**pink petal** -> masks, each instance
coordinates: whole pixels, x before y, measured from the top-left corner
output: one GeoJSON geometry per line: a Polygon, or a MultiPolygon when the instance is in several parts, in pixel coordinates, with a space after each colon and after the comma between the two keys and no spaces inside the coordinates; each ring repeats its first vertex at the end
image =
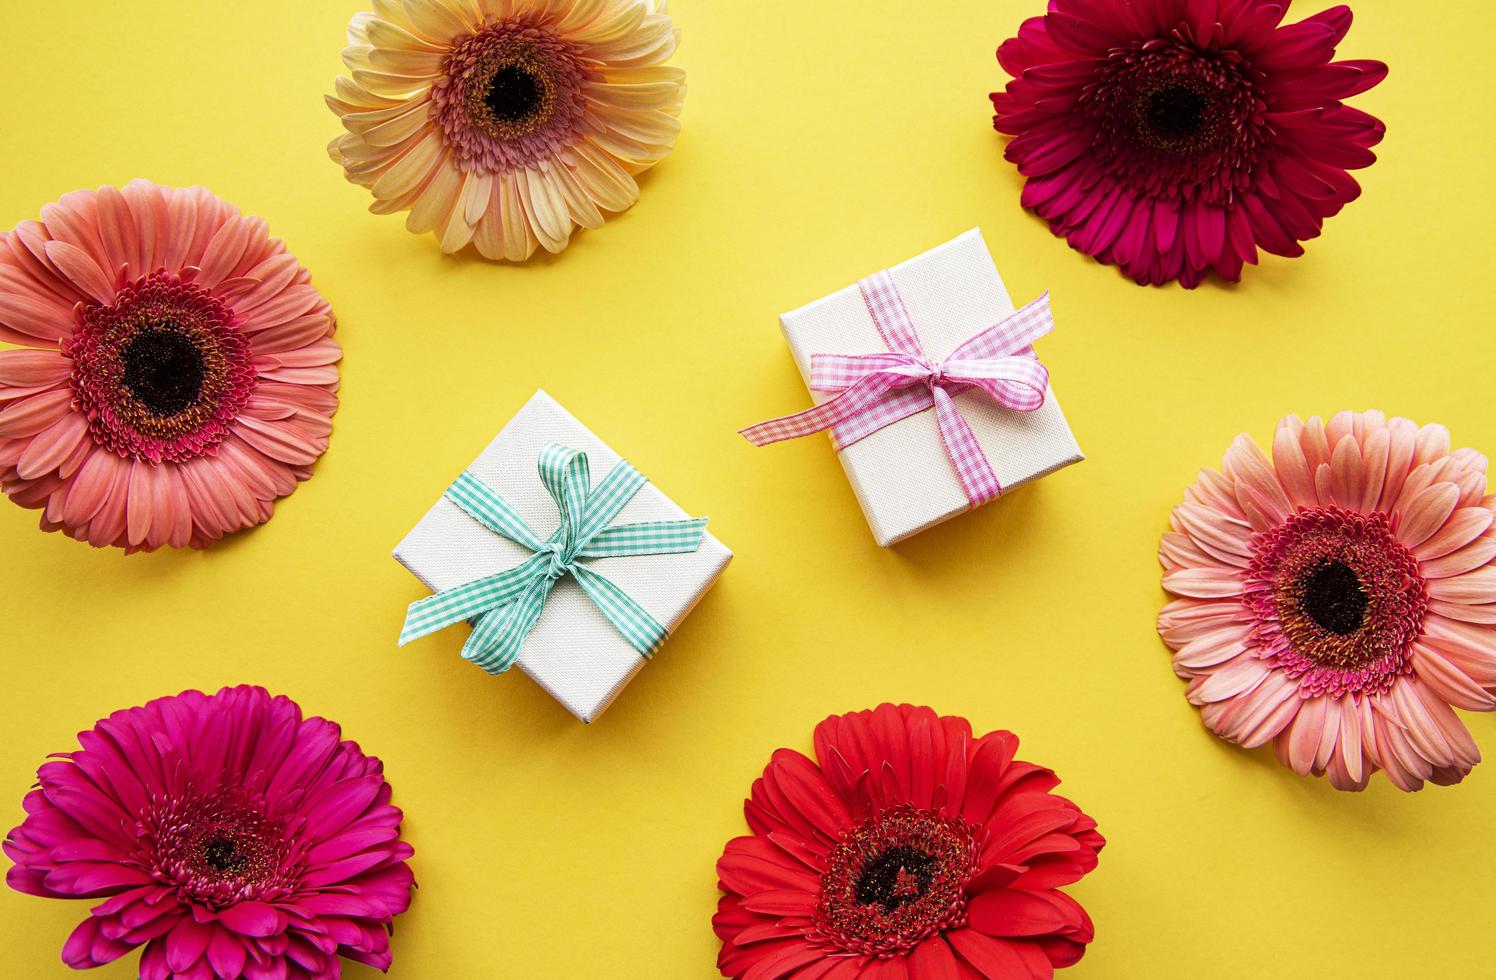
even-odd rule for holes
{"type": "Polygon", "coordinates": [[[1240,573],[1225,569],[1184,569],[1166,574],[1163,578],[1163,585],[1165,589],[1178,595],[1200,598],[1224,598],[1238,596],[1242,593],[1243,585],[1240,573]]]}
{"type": "Polygon", "coordinates": [[[1496,696],[1479,685],[1438,650],[1426,643],[1416,642],[1413,648],[1413,663],[1416,674],[1429,688],[1448,704],[1467,710],[1478,711],[1489,711],[1496,707],[1496,696]]]}
{"type": "Polygon", "coordinates": [[[80,414],[69,412],[34,437],[17,463],[17,473],[23,479],[36,479],[59,468],[88,436],[89,427],[85,418],[80,414]]]}
{"type": "Polygon", "coordinates": [[[45,249],[47,257],[67,278],[83,297],[104,305],[112,304],[116,294],[112,275],[108,274],[83,250],[66,242],[53,240],[46,243],[45,249]]]}
{"type": "Polygon", "coordinates": [[[1239,657],[1218,670],[1191,683],[1189,690],[1190,700],[1197,705],[1236,697],[1253,690],[1273,671],[1261,660],[1254,657],[1239,657]]]}
{"type": "Polygon", "coordinates": [[[1407,509],[1400,516],[1397,537],[1402,544],[1413,549],[1423,543],[1443,526],[1455,509],[1459,496],[1459,489],[1452,483],[1439,483],[1426,489],[1413,498],[1407,509]]]}
{"type": "Polygon", "coordinates": [[[1326,723],[1326,716],[1330,698],[1316,697],[1307,700],[1301,707],[1291,727],[1286,733],[1288,740],[1288,757],[1291,768],[1300,775],[1309,775],[1313,770],[1315,760],[1326,723]]]}
{"type": "Polygon", "coordinates": [[[1469,604],[1479,604],[1496,602],[1496,566],[1488,565],[1466,573],[1452,577],[1434,579],[1427,582],[1428,594],[1432,597],[1447,601],[1469,604]]]}
{"type": "Polygon", "coordinates": [[[1362,464],[1360,447],[1353,435],[1346,435],[1335,445],[1330,465],[1330,491],[1333,502],[1342,508],[1353,510],[1359,507],[1363,493],[1361,468],[1362,464]]]}
{"type": "Polygon", "coordinates": [[[1426,578],[1443,578],[1461,574],[1480,567],[1496,560],[1496,535],[1488,535],[1478,539],[1460,550],[1446,556],[1422,563],[1421,570],[1426,578]]]}
{"type": "Polygon", "coordinates": [[[1431,536],[1415,549],[1415,556],[1425,562],[1451,553],[1467,545],[1485,532],[1496,518],[1488,508],[1476,506],[1460,508],[1431,536]]]}
{"type": "Polygon", "coordinates": [[[20,388],[31,388],[48,387],[65,382],[71,374],[72,360],[55,351],[28,349],[0,350],[0,386],[12,386],[20,388]]]}
{"type": "Polygon", "coordinates": [[[1202,635],[1190,641],[1180,648],[1174,658],[1175,665],[1194,671],[1202,671],[1231,659],[1246,651],[1250,630],[1248,626],[1232,624],[1202,635]]]}
{"type": "Polygon", "coordinates": [[[74,397],[69,389],[55,389],[12,402],[0,411],[0,438],[18,439],[34,436],[50,427],[69,412],[74,397]]]}
{"type": "Polygon", "coordinates": [[[1294,507],[1307,509],[1316,507],[1318,503],[1312,472],[1305,458],[1298,435],[1288,427],[1280,427],[1275,434],[1273,449],[1273,459],[1276,473],[1294,507]]]}

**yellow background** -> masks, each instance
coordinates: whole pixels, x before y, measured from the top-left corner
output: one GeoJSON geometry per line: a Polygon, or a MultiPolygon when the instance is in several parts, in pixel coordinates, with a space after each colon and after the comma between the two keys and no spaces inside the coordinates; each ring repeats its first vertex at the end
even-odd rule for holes
{"type": "MultiPolygon", "coordinates": [[[[690,87],[678,151],[645,180],[642,203],[555,257],[517,268],[450,256],[376,215],[323,152],[339,125],[325,106],[356,0],[5,1],[0,227],[10,227],[69,190],[145,176],[162,183],[201,183],[271,222],[335,306],[346,351],[343,400],[329,454],[271,523],[206,552],[125,557],[37,531],[36,514],[0,501],[6,597],[0,694],[0,824],[13,825],[37,765],[109,710],[187,688],[251,681],[292,696],[386,761],[422,885],[394,940],[396,979],[714,976],[715,860],[725,839],[745,831],[740,802],[775,746],[805,748],[820,717],[893,699],[925,703],[1022,736],[1021,756],[1053,767],[1110,840],[1098,870],[1073,890],[1097,921],[1097,939],[1073,978],[1493,977],[1489,938],[1496,893],[1496,764],[1478,768],[1464,785],[1403,796],[1379,777],[1364,795],[1341,794],[1206,734],[1152,627],[1162,601],[1155,543],[1185,485],[1244,429],[1265,440],[1279,416],[1371,407],[1451,426],[1457,443],[1496,451],[1490,275],[1496,138],[1488,122],[1494,13],[1476,0],[1426,4],[1364,0],[1342,55],[1389,61],[1391,78],[1355,102],[1389,127],[1363,193],[1298,260],[1268,259],[1238,287],[1142,289],[1067,247],[1017,204],[1021,180],[1003,159],[985,95],[1005,80],[991,53],[1043,0],[674,2],[690,87]],[[546,388],[736,550],[738,559],[669,646],[595,726],[582,727],[519,673],[492,680],[459,659],[461,628],[397,652],[403,607],[423,592],[388,551],[537,385],[546,388]],[[1051,288],[1060,328],[1040,349],[1089,461],[886,552],[875,547],[833,452],[821,438],[755,451],[733,433],[739,425],[802,407],[808,399],[777,329],[776,315],[976,226],[982,227],[1016,300],[1051,288]]],[[[61,978],[58,949],[87,906],[0,891],[0,975],[61,978]]],[[[1496,718],[1469,718],[1486,751],[1496,753],[1496,718]]],[[[132,977],[133,956],[98,975],[132,977]]]]}

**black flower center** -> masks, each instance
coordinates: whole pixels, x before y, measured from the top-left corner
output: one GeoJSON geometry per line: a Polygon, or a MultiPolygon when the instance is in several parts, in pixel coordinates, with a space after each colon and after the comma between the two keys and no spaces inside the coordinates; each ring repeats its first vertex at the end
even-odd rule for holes
{"type": "Polygon", "coordinates": [[[1369,600],[1356,573],[1347,565],[1338,561],[1329,561],[1315,568],[1304,580],[1300,602],[1301,610],[1318,625],[1329,632],[1343,636],[1354,633],[1362,627],[1369,600]]]}
{"type": "Polygon", "coordinates": [[[241,853],[234,841],[222,837],[210,839],[203,847],[203,861],[217,872],[232,872],[246,864],[247,856],[241,853]]]}
{"type": "Polygon", "coordinates": [[[161,325],[141,332],[131,339],[123,353],[124,383],[134,397],[156,416],[167,417],[180,413],[196,404],[201,394],[205,379],[205,363],[202,351],[185,335],[170,325],[161,325]]]}
{"type": "Polygon", "coordinates": [[[871,859],[865,864],[855,886],[855,897],[858,903],[864,905],[878,904],[886,913],[921,898],[929,886],[936,859],[911,847],[902,845],[893,847],[871,859]]]}
{"type": "Polygon", "coordinates": [[[1144,114],[1148,124],[1157,137],[1165,141],[1184,141],[1200,133],[1204,122],[1206,101],[1202,94],[1190,86],[1175,83],[1164,85],[1154,90],[1147,98],[1144,114]]]}
{"type": "Polygon", "coordinates": [[[543,102],[544,90],[540,80],[522,65],[508,65],[498,69],[490,80],[484,103],[497,121],[505,123],[519,123],[527,120],[536,114],[543,102]]]}

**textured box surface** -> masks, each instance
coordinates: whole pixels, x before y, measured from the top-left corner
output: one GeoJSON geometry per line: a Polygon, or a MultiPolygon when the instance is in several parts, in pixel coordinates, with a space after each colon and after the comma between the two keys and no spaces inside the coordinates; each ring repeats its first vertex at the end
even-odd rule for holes
{"type": "MultiPolygon", "coordinates": [[[[878,544],[888,546],[972,508],[947,457],[932,408],[888,426],[845,448],[838,454],[878,544]]],[[[890,270],[928,355],[941,360],[968,338],[1013,312],[1014,307],[979,230],[974,229],[890,270]]],[[[1041,409],[1031,413],[1008,411],[975,390],[954,397],[1006,492],[1084,459],[1051,388],[1041,409]]],[[[809,384],[812,354],[821,353],[863,354],[887,350],[855,284],[781,317],[781,326],[802,374],[809,384]]],[[[817,403],[834,395],[811,392],[817,403]]],[[[1041,361],[1044,340],[1038,342],[1041,361]]]]}
{"type": "MultiPolygon", "coordinates": [[[[517,659],[517,666],[585,723],[599,716],[646,662],[618,632],[570,576],[559,580],[517,659]]],[[[592,481],[595,486],[621,458],[544,391],[537,392],[467,469],[505,497],[529,526],[544,539],[560,524],[556,506],[540,482],[536,461],[544,445],[554,442],[587,452],[592,481]]],[[[519,564],[532,554],[521,546],[482,527],[453,503],[442,497],[397,547],[393,556],[435,593],[519,564]]],[[[732,553],[708,531],[696,553],[593,559],[587,563],[622,588],[673,633],[730,562],[732,553]]],[[[703,515],[686,513],[651,482],[646,484],[615,518],[615,523],[677,519],[703,515]]]]}

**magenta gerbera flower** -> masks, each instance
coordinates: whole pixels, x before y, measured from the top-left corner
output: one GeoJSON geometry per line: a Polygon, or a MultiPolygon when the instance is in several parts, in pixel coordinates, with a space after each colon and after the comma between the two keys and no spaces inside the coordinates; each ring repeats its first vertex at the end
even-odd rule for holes
{"type": "Polygon", "coordinates": [[[1119,268],[1141,284],[1176,281],[1193,288],[1212,270],[1224,280],[1237,281],[1244,263],[1256,263],[1257,249],[1284,256],[1301,255],[1301,242],[1318,236],[1323,221],[1359,195],[1359,185],[1346,171],[1370,166],[1385,129],[1381,121],[1340,101],[1370,89],[1387,75],[1386,64],[1367,60],[1331,61],[1353,18],[1348,6],[1336,6],[1284,27],[1289,0],[1050,0],[1046,15],[1029,19],[996,52],[1012,80],[993,100],[996,130],[1013,136],[1005,154],[1028,179],[1021,198],[1075,248],[1119,268]]]}
{"type": "Polygon", "coordinates": [[[143,945],[140,978],[326,980],[340,976],[340,956],[383,969],[390,965],[391,918],[407,909],[414,882],[406,861],[413,850],[400,840],[401,811],[392,805],[380,761],[340,738],[339,726],[322,718],[304,718],[294,701],[245,685],[208,695],[194,690],[115,713],[78,737],[82,748],[39,768],[39,786],[23,800],[27,818],[3,843],[13,862],[6,883],[19,891],[50,897],[101,900],[67,940],[61,957],[72,968],[99,967],[143,945]]]}

